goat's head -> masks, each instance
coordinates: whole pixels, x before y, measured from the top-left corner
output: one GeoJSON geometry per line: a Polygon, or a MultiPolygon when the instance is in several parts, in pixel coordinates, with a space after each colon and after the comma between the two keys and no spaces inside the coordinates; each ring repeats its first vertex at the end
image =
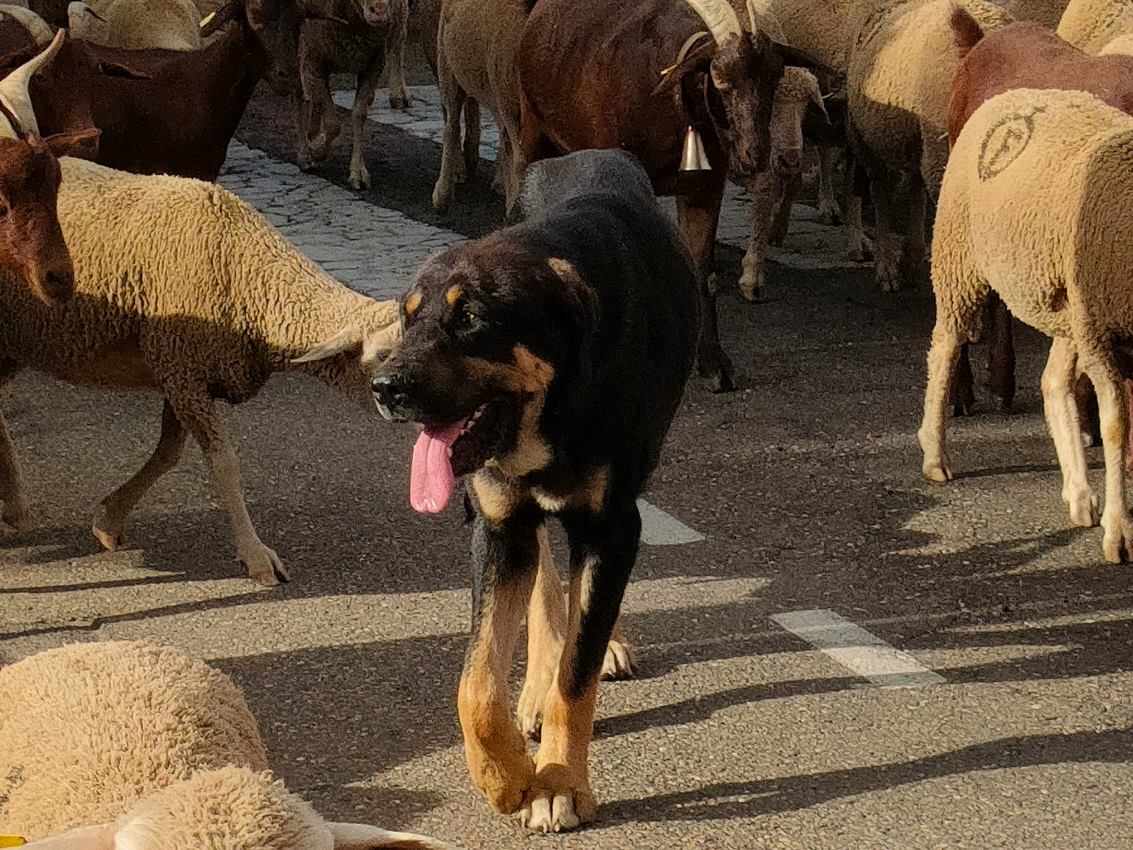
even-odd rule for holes
{"type": "Polygon", "coordinates": [[[298,41],[301,19],[300,4],[292,0],[243,0],[247,24],[256,35],[270,60],[264,76],[274,92],[278,94],[291,94],[299,89],[298,41]]]}
{"type": "Polygon", "coordinates": [[[389,24],[392,14],[392,0],[353,0],[354,4],[365,23],[371,26],[383,26],[389,24]]]}

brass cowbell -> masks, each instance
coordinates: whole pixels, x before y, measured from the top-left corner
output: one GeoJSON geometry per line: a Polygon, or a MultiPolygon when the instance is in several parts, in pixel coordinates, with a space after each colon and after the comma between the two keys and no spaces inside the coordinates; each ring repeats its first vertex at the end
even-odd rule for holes
{"type": "Polygon", "coordinates": [[[699,132],[690,124],[686,131],[681,158],[680,171],[684,172],[693,171],[708,171],[712,170],[706,154],[702,139],[699,132]]]}

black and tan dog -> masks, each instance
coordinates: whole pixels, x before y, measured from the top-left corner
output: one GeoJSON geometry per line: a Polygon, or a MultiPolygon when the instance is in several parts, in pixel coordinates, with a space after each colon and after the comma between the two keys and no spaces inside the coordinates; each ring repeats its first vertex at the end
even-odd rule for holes
{"type": "Polygon", "coordinates": [[[425,264],[402,302],[404,338],[374,378],[375,400],[386,418],[410,419],[425,426],[413,451],[410,496],[416,510],[437,513],[450,501],[456,479],[467,474],[476,514],[472,541],[474,632],[460,684],[458,705],[470,773],[496,810],[520,813],[528,828],[541,831],[569,829],[595,816],[587,764],[599,672],[638,549],[641,526],[636,500],[655,466],[692,364],[698,326],[695,270],[676,230],[659,209],[643,169],[628,153],[587,151],[532,166],[522,191],[526,222],[452,249],[425,264]],[[507,678],[525,610],[529,606],[529,663],[523,701],[542,710],[541,746],[533,763],[509,709],[507,678]],[[549,513],[560,518],[570,545],[569,611],[549,552],[544,524],[549,513]]]}

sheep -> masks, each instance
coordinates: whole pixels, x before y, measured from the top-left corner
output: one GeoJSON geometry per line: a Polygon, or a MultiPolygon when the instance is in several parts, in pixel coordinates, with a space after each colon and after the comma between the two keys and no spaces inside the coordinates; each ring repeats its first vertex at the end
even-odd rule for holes
{"type": "Polygon", "coordinates": [[[1133,33],[1133,6],[1120,0],[1070,0],[1056,30],[1058,36],[1087,53],[1096,54],[1111,41],[1119,36],[1133,33]]]}
{"type": "Polygon", "coordinates": [[[1097,393],[1105,460],[1105,504],[1101,518],[1104,558],[1115,563],[1133,553],[1133,523],[1127,513],[1123,468],[1128,418],[1115,348],[1133,333],[1133,291],[1126,283],[1133,253],[1121,215],[1133,207],[1133,118],[1084,92],[1017,88],[988,100],[973,113],[960,133],[945,174],[936,221],[932,268],[937,315],[929,356],[923,422],[917,436],[923,451],[923,474],[940,483],[953,477],[945,447],[945,409],[953,370],[962,343],[977,333],[983,304],[991,290],[997,293],[1014,315],[1054,339],[1042,382],[1045,411],[1063,474],[1062,496],[1075,526],[1097,525],[1098,503],[1089,486],[1073,388],[1076,368],[1088,375],[1097,393]]]}
{"type": "MultiPolygon", "coordinates": [[[[63,182],[59,198],[59,219],[75,265],[77,297],[64,307],[45,311],[17,292],[0,293],[0,355],[6,380],[22,368],[33,368],[69,382],[110,388],[157,391],[164,397],[160,438],[153,455],[133,477],[100,502],[91,530],[107,550],[120,546],[128,513],[157,478],[177,465],[188,432],[200,443],[217,491],[231,518],[237,555],[254,581],[269,585],[288,577],[280,559],[256,534],[245,505],[237,458],[213,399],[238,403],[254,397],[272,373],[293,367],[311,374],[369,407],[368,371],[400,336],[396,301],[378,302],[345,288],[305,258],[244,202],[216,185],[184,178],[124,174],[93,163],[69,158],[62,160],[63,182]]],[[[30,521],[10,439],[0,422],[0,497],[5,500],[4,519],[20,529],[30,521]]]]}
{"type": "Polygon", "coordinates": [[[1133,32],[1116,36],[1111,40],[1100,50],[1098,55],[1126,55],[1133,56],[1133,32]]]}
{"type": "Polygon", "coordinates": [[[468,96],[492,111],[500,128],[495,189],[504,195],[506,209],[510,211],[516,201],[526,165],[520,142],[520,111],[517,55],[521,34],[526,18],[527,0],[443,0],[437,38],[437,73],[445,119],[441,165],[432,198],[434,207],[443,213],[450,208],[456,185],[473,165],[467,144],[462,148],[460,122],[468,96]]]}
{"type": "Polygon", "coordinates": [[[803,68],[787,67],[775,91],[770,125],[771,135],[771,164],[768,170],[757,175],[751,186],[750,229],[749,245],[743,259],[739,288],[742,296],[751,301],[757,300],[764,278],[764,264],[766,249],[778,227],[784,228],[802,171],[803,120],[808,104],[815,104],[825,112],[822,96],[816,76],[803,68]]]}
{"type": "Polygon", "coordinates": [[[391,832],[360,824],[329,823],[271,775],[258,725],[238,687],[228,676],[176,649],[137,641],[75,643],[37,654],[0,670],[0,692],[19,697],[0,702],[0,825],[30,840],[29,850],[101,850],[112,847],[152,850],[198,850],[203,847],[223,847],[227,850],[335,850],[392,847],[442,850],[450,845],[419,835],[391,832]]]}
{"type": "Polygon", "coordinates": [[[404,46],[407,32],[408,0],[322,0],[315,9],[316,0],[304,0],[309,16],[302,22],[299,39],[299,68],[303,99],[298,158],[299,166],[307,172],[326,159],[330,145],[339,132],[329,81],[332,71],[357,73],[357,85],[352,113],[353,144],[349,170],[349,184],[356,190],[370,189],[371,178],[364,159],[364,133],[366,120],[383,68],[388,66],[390,102],[392,108],[407,108],[409,100],[404,77],[404,46]]]}
{"type": "MultiPolygon", "coordinates": [[[[948,155],[945,131],[949,84],[959,62],[949,21],[954,0],[879,0],[856,7],[851,17],[852,46],[848,70],[849,134],[855,156],[869,177],[876,215],[875,278],[882,292],[893,292],[918,280],[925,256],[926,190],[935,197],[948,155]],[[902,221],[908,224],[904,238],[899,229],[902,221]]],[[[964,0],[963,5],[986,29],[1012,22],[1009,13],[983,0],[964,0]]]]}
{"type": "Polygon", "coordinates": [[[92,0],[88,3],[76,1],[67,6],[68,28],[73,36],[97,44],[131,50],[154,48],[185,51],[199,50],[201,46],[200,21],[196,7],[191,0],[92,0]]]}

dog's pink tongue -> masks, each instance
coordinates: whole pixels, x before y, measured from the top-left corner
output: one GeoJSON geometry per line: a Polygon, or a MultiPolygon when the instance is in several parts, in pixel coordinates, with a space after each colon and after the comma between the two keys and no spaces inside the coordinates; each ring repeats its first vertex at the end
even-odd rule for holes
{"type": "Polygon", "coordinates": [[[412,459],[410,489],[410,505],[417,511],[423,513],[438,513],[446,507],[450,500],[454,489],[455,479],[448,450],[460,434],[462,423],[456,423],[438,428],[426,428],[420,435],[414,447],[412,459]]]}

